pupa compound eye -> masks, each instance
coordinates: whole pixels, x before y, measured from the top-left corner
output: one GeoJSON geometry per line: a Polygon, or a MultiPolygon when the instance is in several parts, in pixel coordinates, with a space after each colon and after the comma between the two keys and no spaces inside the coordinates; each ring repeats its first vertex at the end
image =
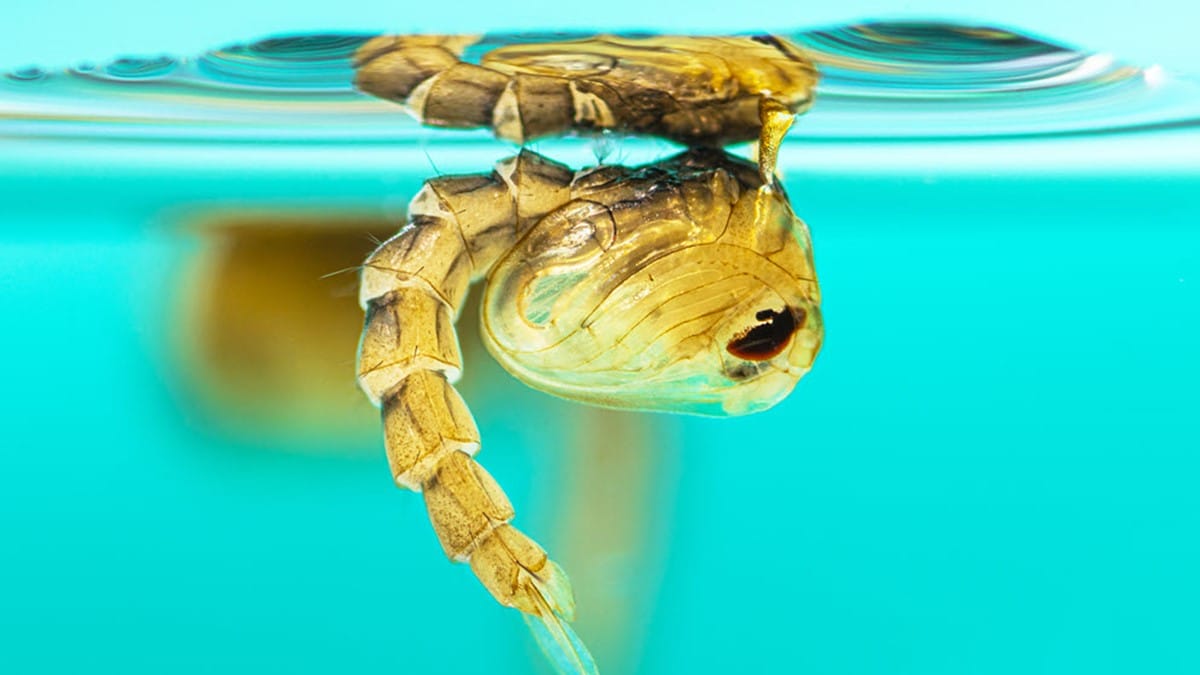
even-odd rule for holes
{"type": "Polygon", "coordinates": [[[734,356],[750,361],[764,361],[772,359],[786,349],[796,331],[804,327],[806,315],[803,309],[792,310],[786,307],[781,310],[766,309],[758,312],[755,317],[760,323],[748,327],[726,345],[726,350],[734,356]]]}

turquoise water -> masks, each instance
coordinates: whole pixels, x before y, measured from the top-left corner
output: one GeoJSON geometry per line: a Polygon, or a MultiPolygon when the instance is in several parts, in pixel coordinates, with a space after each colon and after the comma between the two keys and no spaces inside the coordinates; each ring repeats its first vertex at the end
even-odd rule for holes
{"type": "MultiPolygon", "coordinates": [[[[796,210],[812,227],[828,330],[815,370],[783,404],[758,416],[727,420],[591,414],[520,386],[468,352],[467,397],[485,439],[481,458],[517,504],[518,520],[571,572],[579,593],[579,629],[605,672],[970,673],[1193,673],[1199,671],[1200,394],[1200,198],[1200,137],[1192,124],[1194,83],[1172,73],[1027,46],[1044,60],[993,79],[917,78],[829,77],[824,101],[784,145],[783,172],[796,210]],[[1081,77],[1046,92],[1047,68],[1081,77]],[[871,87],[898,93],[891,104],[871,87]]],[[[17,673],[398,672],[548,672],[516,614],[496,606],[465,569],[445,562],[416,497],[393,488],[372,421],[348,423],[344,431],[239,427],[236,412],[210,404],[188,347],[187,298],[214,219],[230,212],[394,216],[431,171],[479,171],[512,150],[481,135],[426,132],[331,90],[323,108],[271,118],[259,94],[158,100],[159,108],[101,84],[84,97],[63,74],[35,83],[7,81],[1,93],[0,303],[5,403],[0,479],[0,671],[17,673]],[[48,100],[61,115],[43,123],[12,111],[48,100]],[[179,114],[130,121],[127,113],[179,114]],[[357,120],[336,129],[325,115],[357,120]]],[[[330,401],[361,399],[352,382],[354,334],[343,351],[316,355],[347,375],[327,381],[330,401]]],[[[592,157],[587,142],[560,142],[539,148],[580,165],[592,157]]],[[[621,139],[614,158],[631,162],[664,151],[661,145],[621,139]]],[[[315,292],[344,298],[348,282],[335,276],[315,292]]],[[[311,325],[280,332],[299,343],[311,325]]]]}

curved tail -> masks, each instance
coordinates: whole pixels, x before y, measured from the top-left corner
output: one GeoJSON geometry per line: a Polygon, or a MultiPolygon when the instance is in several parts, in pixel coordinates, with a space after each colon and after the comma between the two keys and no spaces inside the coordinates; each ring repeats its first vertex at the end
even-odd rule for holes
{"type": "Polygon", "coordinates": [[[542,180],[552,190],[565,188],[566,172],[527,153],[500,165],[505,175],[440,177],[427,182],[410,207],[410,223],[373,253],[364,266],[360,298],[367,315],[359,350],[358,380],[371,400],[381,406],[387,456],[396,484],[422,493],[431,522],[448,558],[467,564],[499,603],[518,609],[537,620],[530,623],[547,654],[566,673],[596,673],[594,661],[567,624],[574,616],[574,597],[567,577],[535,542],[510,525],[515,510],[495,480],[472,458],[480,447],[480,436],[467,406],[453,386],[462,371],[461,358],[453,323],[472,277],[482,273],[516,237],[517,224],[534,199],[518,205],[520,190],[542,180]],[[462,213],[473,213],[469,225],[458,220],[462,213]]]}

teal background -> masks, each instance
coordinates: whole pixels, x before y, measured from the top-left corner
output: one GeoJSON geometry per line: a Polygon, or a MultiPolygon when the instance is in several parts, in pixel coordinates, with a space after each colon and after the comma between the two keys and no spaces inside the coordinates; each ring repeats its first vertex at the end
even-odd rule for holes
{"type": "MultiPolygon", "coordinates": [[[[937,144],[785,145],[787,186],[797,210],[812,226],[828,334],[817,368],[783,404],[764,414],[732,420],[657,418],[650,462],[660,486],[648,500],[653,543],[614,563],[612,592],[640,598],[630,623],[632,656],[599,661],[603,672],[679,673],[730,672],[943,674],[1200,672],[1200,493],[1200,286],[1200,141],[1187,130],[1128,137],[937,144]]],[[[230,435],[197,411],[169,341],[181,270],[197,245],[178,225],[182,214],[230,203],[385,208],[421,182],[432,159],[445,172],[478,170],[508,150],[395,149],[313,155],[317,172],[251,149],[50,148],[0,140],[0,426],[0,673],[545,672],[520,620],[491,601],[464,568],[444,561],[417,498],[394,489],[376,439],[267,440],[230,435]]],[[[938,3],[840,5],[726,17],[702,3],[684,17],[606,3],[605,16],[537,14],[536,6],[397,10],[390,5],[277,9],[211,4],[200,15],[121,2],[73,8],[22,3],[8,12],[0,64],[67,61],[128,50],[183,52],[278,30],[322,28],[474,29],[494,20],[501,27],[618,25],[717,28],[796,26],[899,11],[929,14],[938,3]]],[[[485,437],[485,463],[517,503],[519,522],[553,552],[559,542],[556,505],[570,496],[572,406],[501,379],[471,406],[485,437]]],[[[1181,32],[1193,17],[1182,3],[1139,4],[1138,32],[1125,15],[1073,3],[1039,12],[1035,4],[953,9],[1096,47],[1130,45],[1129,54],[1191,63],[1181,32]]],[[[347,354],[346,396],[355,396],[347,354]]]]}

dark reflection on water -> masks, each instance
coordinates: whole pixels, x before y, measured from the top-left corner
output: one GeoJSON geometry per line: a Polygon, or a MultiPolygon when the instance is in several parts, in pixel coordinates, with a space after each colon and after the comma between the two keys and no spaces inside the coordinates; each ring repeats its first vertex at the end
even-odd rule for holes
{"type": "Polygon", "coordinates": [[[348,434],[360,438],[378,429],[378,415],[354,385],[353,355],[363,318],[357,303],[357,268],[378,242],[392,234],[397,227],[381,220],[298,213],[221,216],[195,228],[201,238],[199,254],[190,260],[179,283],[178,343],[196,394],[220,426],[271,436],[338,438],[348,434]]]}

